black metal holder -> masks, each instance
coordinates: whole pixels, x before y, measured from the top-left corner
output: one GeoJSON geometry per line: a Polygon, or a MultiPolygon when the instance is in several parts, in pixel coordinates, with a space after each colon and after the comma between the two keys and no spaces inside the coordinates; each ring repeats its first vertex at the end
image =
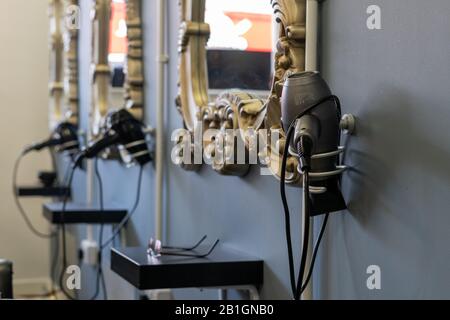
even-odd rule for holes
{"type": "Polygon", "coordinates": [[[61,198],[67,195],[71,196],[71,191],[69,187],[59,185],[57,182],[57,173],[52,171],[38,171],[38,176],[40,183],[35,185],[26,186],[19,186],[16,191],[18,197],[44,197],[61,198]]]}

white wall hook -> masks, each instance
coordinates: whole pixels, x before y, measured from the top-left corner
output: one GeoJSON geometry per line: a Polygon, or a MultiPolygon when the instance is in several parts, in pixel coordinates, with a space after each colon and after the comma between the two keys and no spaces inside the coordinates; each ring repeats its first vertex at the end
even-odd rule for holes
{"type": "Polygon", "coordinates": [[[356,127],[356,118],[351,114],[344,114],[341,119],[340,126],[340,127],[346,135],[350,135],[354,134],[356,127]]]}

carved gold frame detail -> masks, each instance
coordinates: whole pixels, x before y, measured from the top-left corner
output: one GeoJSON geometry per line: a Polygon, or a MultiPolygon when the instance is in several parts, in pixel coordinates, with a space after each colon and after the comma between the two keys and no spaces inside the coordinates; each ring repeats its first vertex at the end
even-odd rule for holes
{"type": "MultiPolygon", "coordinates": [[[[280,29],[275,58],[275,66],[273,84],[269,97],[264,101],[244,92],[229,91],[219,95],[216,101],[210,101],[208,93],[208,83],[206,59],[206,45],[210,35],[210,27],[205,21],[205,0],[179,0],[181,19],[179,42],[179,94],[176,104],[183,118],[185,127],[190,132],[193,142],[195,130],[200,128],[203,132],[208,129],[217,129],[221,131],[228,129],[239,129],[241,133],[241,138],[248,150],[253,147],[251,143],[246,137],[246,133],[252,130],[262,133],[265,128],[266,150],[259,153],[260,164],[267,166],[275,177],[279,178],[281,174],[281,160],[285,145],[285,133],[282,128],[280,100],[285,80],[290,73],[305,71],[306,13],[306,0],[272,0],[271,4],[280,29]],[[280,136],[276,144],[269,143],[274,135],[280,136]]],[[[221,174],[241,176],[248,172],[249,164],[216,163],[212,160],[211,164],[214,170],[221,174]]],[[[292,184],[299,182],[300,175],[297,171],[297,158],[289,157],[287,164],[286,182],[292,184]]],[[[213,155],[218,152],[226,152],[226,150],[218,150],[217,144],[206,139],[202,139],[205,152],[213,155]]],[[[201,165],[189,164],[181,161],[180,165],[187,170],[196,170],[201,165]]],[[[184,150],[179,153],[180,159],[185,159],[184,150]]]]}
{"type": "MultiPolygon", "coordinates": [[[[92,43],[93,47],[92,53],[93,73],[93,79],[92,83],[93,87],[92,130],[93,135],[97,136],[100,132],[110,108],[109,101],[109,91],[111,76],[111,72],[108,60],[111,8],[111,0],[96,0],[91,14],[93,39],[92,43]]],[[[128,47],[125,87],[124,106],[139,120],[143,120],[144,96],[143,90],[144,80],[142,38],[141,0],[126,0],[127,13],[127,17],[126,21],[127,25],[128,47]]]]}
{"type": "Polygon", "coordinates": [[[78,30],[76,27],[70,28],[67,20],[73,12],[68,10],[69,6],[78,6],[78,0],[50,0],[49,5],[50,33],[49,47],[50,45],[50,80],[49,84],[50,106],[50,128],[53,129],[61,122],[70,122],[76,125],[78,124],[79,101],[78,92],[78,30]]]}

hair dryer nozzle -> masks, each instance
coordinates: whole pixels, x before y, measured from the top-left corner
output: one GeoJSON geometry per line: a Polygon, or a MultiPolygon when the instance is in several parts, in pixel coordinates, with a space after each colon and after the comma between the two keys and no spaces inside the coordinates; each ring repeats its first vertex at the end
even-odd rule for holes
{"type": "Polygon", "coordinates": [[[73,153],[79,149],[79,145],[77,129],[72,123],[65,122],[58,125],[52,134],[50,138],[46,140],[32,145],[24,149],[24,153],[28,153],[34,151],[41,151],[42,149],[56,147],[58,152],[69,152],[73,153]]]}

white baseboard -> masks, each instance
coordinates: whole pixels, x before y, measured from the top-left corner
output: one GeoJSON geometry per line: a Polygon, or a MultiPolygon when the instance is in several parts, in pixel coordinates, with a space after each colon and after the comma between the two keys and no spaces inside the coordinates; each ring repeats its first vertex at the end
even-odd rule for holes
{"type": "Polygon", "coordinates": [[[172,290],[168,289],[163,289],[159,290],[149,290],[145,291],[145,293],[149,300],[174,300],[174,296],[173,295],[172,290]]]}
{"type": "Polygon", "coordinates": [[[29,279],[14,279],[13,286],[14,284],[14,296],[18,298],[22,296],[36,296],[43,295],[49,293],[52,289],[52,282],[50,278],[31,278],[29,279]]]}

